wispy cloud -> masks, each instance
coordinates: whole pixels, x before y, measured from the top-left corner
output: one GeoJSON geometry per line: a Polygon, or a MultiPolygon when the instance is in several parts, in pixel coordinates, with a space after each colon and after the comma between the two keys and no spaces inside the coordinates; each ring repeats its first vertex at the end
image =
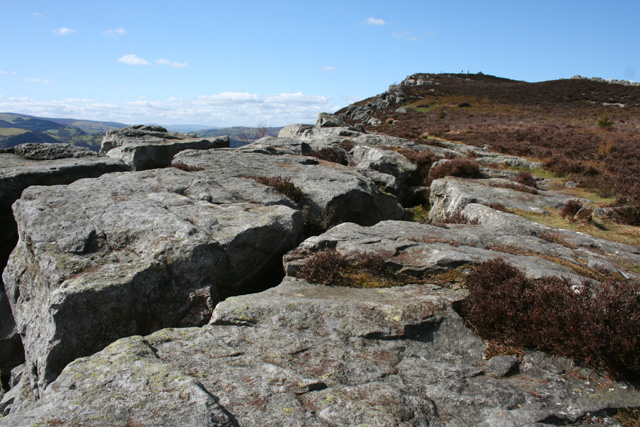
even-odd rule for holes
{"type": "Polygon", "coordinates": [[[322,71],[329,72],[336,71],[336,67],[332,66],[323,66],[318,68],[322,71]]]}
{"type": "Polygon", "coordinates": [[[31,15],[35,18],[40,19],[44,17],[44,15],[40,13],[34,12],[31,15]]]}
{"type": "Polygon", "coordinates": [[[127,32],[124,28],[120,27],[119,28],[111,29],[106,30],[102,32],[103,35],[107,37],[115,38],[119,38],[127,34],[127,32]]]}
{"type": "Polygon", "coordinates": [[[387,22],[383,19],[375,18],[371,17],[366,20],[366,25],[381,26],[383,26],[387,24],[387,22]]]}
{"type": "Polygon", "coordinates": [[[417,42],[420,38],[415,35],[415,32],[412,30],[404,30],[406,31],[395,32],[391,33],[391,37],[392,37],[413,42],[417,42]]]}
{"type": "Polygon", "coordinates": [[[52,33],[58,35],[58,36],[62,36],[71,35],[75,33],[77,31],[72,29],[64,27],[63,27],[56,29],[52,30],[52,33]]]}
{"type": "Polygon", "coordinates": [[[155,61],[156,64],[174,68],[187,68],[189,64],[182,62],[173,61],[166,59],[159,59],[155,61]]]}
{"type": "Polygon", "coordinates": [[[120,64],[121,63],[128,65],[144,66],[152,64],[150,62],[133,54],[126,54],[117,60],[120,64]]]}
{"type": "Polygon", "coordinates": [[[332,104],[328,96],[305,94],[301,92],[293,93],[283,93],[266,95],[244,92],[225,92],[212,95],[203,95],[193,98],[178,98],[156,99],[143,98],[120,104],[106,103],[93,99],[66,99],[50,101],[39,101],[25,97],[0,99],[0,111],[17,111],[38,116],[78,118],[107,121],[115,121],[130,124],[147,123],[151,122],[167,124],[191,123],[195,122],[219,126],[243,125],[254,126],[257,120],[276,126],[294,123],[314,123],[319,112],[335,112],[340,108],[332,104]]]}
{"type": "Polygon", "coordinates": [[[37,78],[27,78],[26,77],[25,82],[31,83],[48,84],[52,84],[54,83],[48,80],[45,80],[37,78]]]}

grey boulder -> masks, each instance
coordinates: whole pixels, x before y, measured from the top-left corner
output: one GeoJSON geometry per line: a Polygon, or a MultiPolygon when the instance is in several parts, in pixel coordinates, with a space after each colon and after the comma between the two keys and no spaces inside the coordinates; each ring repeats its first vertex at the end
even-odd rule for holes
{"type": "Polygon", "coordinates": [[[107,174],[97,179],[81,180],[67,186],[30,187],[13,206],[20,239],[8,262],[3,278],[13,313],[25,347],[27,368],[33,387],[41,391],[57,376],[65,365],[78,357],[90,354],[121,337],[137,334],[146,334],[163,327],[205,324],[215,303],[222,297],[268,286],[279,280],[281,255],[301,241],[302,215],[286,198],[250,180],[217,177],[205,172],[189,172],[170,168],[154,171],[107,174]]]}

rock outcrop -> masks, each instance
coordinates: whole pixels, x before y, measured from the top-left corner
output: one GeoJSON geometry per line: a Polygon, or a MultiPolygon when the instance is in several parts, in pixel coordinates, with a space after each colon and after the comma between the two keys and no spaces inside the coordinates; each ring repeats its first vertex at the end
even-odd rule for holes
{"type": "MultiPolygon", "coordinates": [[[[12,213],[11,206],[28,186],[67,184],[82,178],[97,177],[106,173],[123,171],[128,168],[120,161],[111,158],[99,157],[89,150],[65,144],[23,144],[0,152],[0,270],[4,269],[10,254],[14,248],[18,239],[17,227],[12,213]]],[[[10,306],[0,278],[0,377],[5,385],[11,369],[24,360],[22,345],[16,330],[10,306]]]]}
{"type": "Polygon", "coordinates": [[[206,149],[229,147],[230,141],[228,136],[209,139],[199,138],[193,135],[182,134],[177,132],[168,132],[165,128],[158,126],[143,126],[139,125],[117,130],[108,131],[102,143],[100,152],[110,157],[122,160],[126,164],[135,171],[166,167],[170,164],[174,155],[181,151],[191,149],[207,150],[206,149]]]}
{"type": "Polygon", "coordinates": [[[302,214],[276,194],[272,194],[263,186],[243,182],[244,193],[231,194],[226,180],[170,168],[157,171],[109,174],[97,179],[78,181],[68,186],[28,188],[14,207],[20,238],[3,275],[8,296],[25,348],[28,371],[34,375],[34,384],[41,390],[57,376],[64,366],[75,358],[90,354],[121,337],[148,333],[164,327],[202,324],[220,296],[248,291],[277,281],[281,255],[300,241],[302,234],[302,214]],[[263,201],[271,200],[271,205],[247,202],[261,192],[263,201]]]}
{"type": "MultiPolygon", "coordinates": [[[[25,349],[26,363],[17,369],[18,359],[1,366],[4,386],[10,388],[0,403],[0,425],[210,425],[530,426],[550,424],[593,425],[595,415],[603,425],[617,425],[612,416],[620,408],[640,406],[637,384],[612,380],[569,359],[531,350],[491,357],[484,342],[458,313],[468,295],[463,279],[475,264],[501,257],[530,278],[553,277],[569,279],[573,290],[594,287],[607,276],[639,280],[640,249],[572,231],[546,227],[506,211],[542,212],[563,206],[570,197],[512,183],[513,171],[488,169],[497,162],[535,170],[538,163],[469,146],[445,142],[429,145],[365,132],[330,114],[322,114],[315,125],[292,125],[283,129],[278,138],[267,137],[237,149],[222,148],[167,151],[155,167],[171,164],[170,168],[109,174],[64,185],[26,188],[13,207],[20,239],[3,274],[7,295],[0,294],[0,321],[13,312],[17,326],[0,323],[0,338],[18,332],[25,349]],[[320,285],[305,273],[309,260],[329,249],[350,261],[369,256],[402,282],[388,288],[361,275],[365,288],[320,285]],[[426,170],[432,160],[472,155],[483,166],[483,179],[441,178],[430,184],[432,225],[406,221],[413,202],[426,191],[426,170]],[[439,222],[454,215],[460,219],[458,224],[439,222]]],[[[185,139],[160,127],[137,127],[107,135],[103,149],[113,154],[144,147],[183,144],[185,139]]],[[[402,87],[395,87],[365,109],[399,102],[402,87]]],[[[369,113],[354,108],[351,114],[369,113]]]]}
{"type": "Polygon", "coordinates": [[[173,165],[183,168],[209,171],[219,177],[280,177],[289,179],[293,184],[301,189],[304,195],[303,205],[307,206],[310,215],[322,219],[323,223],[332,225],[348,221],[366,225],[370,225],[385,219],[400,219],[405,215],[396,198],[379,191],[375,183],[350,168],[336,163],[319,160],[313,157],[282,155],[275,156],[266,154],[248,152],[244,146],[242,151],[233,150],[184,151],[174,157],[173,165]]]}

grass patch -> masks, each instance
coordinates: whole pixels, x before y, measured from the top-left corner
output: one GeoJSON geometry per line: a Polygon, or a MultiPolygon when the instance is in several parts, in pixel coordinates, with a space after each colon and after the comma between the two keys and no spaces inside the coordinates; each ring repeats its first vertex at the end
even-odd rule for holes
{"type": "Polygon", "coordinates": [[[640,227],[631,226],[623,224],[619,224],[613,221],[605,219],[594,220],[588,223],[572,222],[561,217],[559,209],[545,208],[546,214],[540,213],[530,212],[518,209],[513,209],[513,213],[536,223],[554,228],[573,230],[585,233],[602,239],[634,246],[640,246],[640,227]]]}
{"type": "Polygon", "coordinates": [[[496,259],[476,265],[470,272],[465,282],[469,295],[462,307],[462,314],[482,338],[500,345],[536,349],[576,359],[596,368],[603,368],[613,377],[635,380],[640,378],[640,354],[637,350],[640,346],[640,283],[609,278],[592,292],[586,284],[581,292],[576,292],[567,280],[554,277],[545,277],[538,279],[529,279],[521,272],[501,259],[496,259]]]}
{"type": "Polygon", "coordinates": [[[411,216],[410,221],[417,222],[423,224],[429,223],[429,212],[430,210],[421,205],[411,207],[411,216]]]}
{"type": "Polygon", "coordinates": [[[28,132],[28,130],[17,128],[0,128],[0,136],[3,136],[8,137],[22,134],[28,132]]]}

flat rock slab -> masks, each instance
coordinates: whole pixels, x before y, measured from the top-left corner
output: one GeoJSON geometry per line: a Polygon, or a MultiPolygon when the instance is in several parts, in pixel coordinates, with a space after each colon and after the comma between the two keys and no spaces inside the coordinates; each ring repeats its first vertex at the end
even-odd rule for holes
{"type": "Polygon", "coordinates": [[[449,280],[447,273],[457,269],[468,269],[471,265],[500,257],[521,270],[529,277],[538,278],[545,276],[565,277],[577,284],[592,279],[588,272],[596,272],[601,269],[633,278],[635,273],[624,270],[629,265],[640,265],[640,248],[615,243],[567,230],[557,230],[531,223],[517,216],[493,210],[481,205],[469,205],[478,208],[473,212],[469,211],[470,216],[484,217],[479,225],[461,224],[451,224],[443,227],[402,221],[384,221],[370,227],[365,227],[354,224],[341,224],[321,235],[309,238],[285,256],[284,260],[286,273],[290,276],[297,276],[307,257],[327,248],[334,249],[343,255],[354,258],[360,254],[376,254],[386,258],[386,262],[394,271],[412,276],[417,280],[435,283],[444,280],[449,280]],[[515,220],[515,226],[509,226],[509,219],[515,220]]]}
{"type": "Polygon", "coordinates": [[[200,138],[182,139],[167,139],[159,141],[144,141],[130,142],[107,151],[106,155],[113,158],[122,160],[126,164],[134,171],[138,171],[165,167],[169,166],[174,156],[181,151],[193,149],[202,150],[217,148],[228,148],[230,144],[229,137],[220,137],[205,139],[200,138]]]}
{"type": "Polygon", "coordinates": [[[163,327],[206,323],[219,296],[241,293],[277,283],[281,274],[281,256],[296,245],[302,237],[302,216],[299,210],[286,206],[291,202],[271,189],[247,179],[215,178],[205,172],[188,172],[169,167],[161,170],[107,174],[97,179],[80,180],[67,186],[29,187],[13,206],[19,233],[18,245],[11,256],[3,276],[10,304],[25,347],[28,372],[33,373],[34,386],[42,389],[55,378],[66,364],[78,357],[90,354],[123,336],[146,334],[163,327]]]}
{"type": "Polygon", "coordinates": [[[145,337],[135,336],[119,340],[97,354],[72,362],[34,405],[0,420],[0,425],[164,425],[244,426],[249,425],[291,426],[363,425],[378,426],[532,426],[552,420],[579,425],[586,413],[640,404],[640,394],[623,384],[574,375],[569,361],[532,351],[512,367],[514,373],[496,376],[496,367],[483,359],[484,343],[467,327],[446,298],[437,295],[437,289],[428,285],[413,285],[390,289],[362,289],[332,288],[289,280],[263,293],[230,298],[217,306],[212,323],[201,328],[165,329],[145,337]]]}
{"type": "Polygon", "coordinates": [[[70,157],[51,160],[37,160],[27,159],[17,154],[5,153],[0,153],[0,203],[5,207],[10,206],[20,195],[25,188],[35,185],[50,185],[67,184],[83,178],[97,177],[106,173],[129,170],[122,161],[106,157],[91,156],[83,157],[70,157]]]}
{"type": "Polygon", "coordinates": [[[267,154],[220,149],[221,150],[185,151],[180,153],[173,159],[173,164],[184,168],[199,169],[213,173],[218,177],[240,177],[244,176],[261,177],[279,177],[287,178],[305,194],[303,204],[307,206],[312,214],[322,217],[326,224],[335,224],[347,221],[368,225],[387,219],[401,219],[404,215],[404,211],[395,197],[383,193],[378,189],[373,181],[363,176],[352,168],[310,157],[291,155],[280,155],[276,156],[267,154]]]}
{"type": "Polygon", "coordinates": [[[441,179],[434,180],[431,184],[430,202],[431,206],[429,217],[430,221],[437,221],[461,211],[467,205],[471,203],[479,203],[487,205],[493,203],[502,205],[508,209],[519,209],[525,211],[543,213],[545,208],[562,208],[567,201],[576,198],[540,190],[535,195],[529,192],[521,191],[507,187],[517,185],[508,180],[498,178],[484,179],[468,179],[452,177],[446,177],[441,179]]]}

